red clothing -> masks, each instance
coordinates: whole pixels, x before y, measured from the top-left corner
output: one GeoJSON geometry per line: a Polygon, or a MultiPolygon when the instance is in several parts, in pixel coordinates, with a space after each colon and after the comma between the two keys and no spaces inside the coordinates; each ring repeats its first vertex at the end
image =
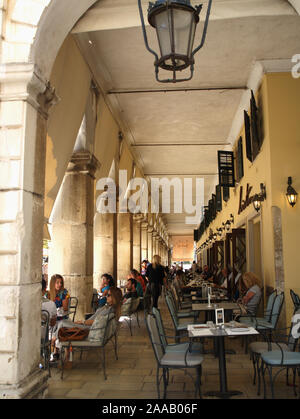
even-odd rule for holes
{"type": "Polygon", "coordinates": [[[141,284],[143,289],[143,293],[145,293],[146,288],[146,284],[142,276],[139,275],[137,278],[137,281],[141,284]]]}

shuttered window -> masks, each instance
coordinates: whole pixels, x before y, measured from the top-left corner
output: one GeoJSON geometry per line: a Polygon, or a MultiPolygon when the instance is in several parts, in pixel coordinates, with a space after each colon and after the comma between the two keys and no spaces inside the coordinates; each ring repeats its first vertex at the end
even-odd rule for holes
{"type": "Polygon", "coordinates": [[[251,138],[250,119],[248,114],[245,110],[244,113],[244,122],[245,132],[246,150],[246,155],[248,160],[252,162],[253,160],[252,145],[251,138]]]}
{"type": "Polygon", "coordinates": [[[222,196],[221,187],[222,186],[218,185],[216,187],[216,210],[218,211],[222,211],[222,196]]]}
{"type": "Polygon", "coordinates": [[[244,175],[243,158],[243,148],[242,137],[240,137],[238,141],[237,149],[236,154],[236,159],[237,177],[237,181],[240,181],[244,175]]]}
{"type": "Polygon", "coordinates": [[[222,186],[230,187],[234,187],[235,185],[234,162],[234,156],[233,152],[229,151],[218,151],[218,164],[219,180],[219,184],[222,186]]]}

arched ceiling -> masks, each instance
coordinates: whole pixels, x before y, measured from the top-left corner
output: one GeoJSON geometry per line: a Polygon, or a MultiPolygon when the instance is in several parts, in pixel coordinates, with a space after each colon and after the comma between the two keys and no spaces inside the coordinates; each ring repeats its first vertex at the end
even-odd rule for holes
{"type": "MultiPolygon", "coordinates": [[[[248,81],[256,61],[269,60],[290,60],[293,55],[299,53],[300,37],[300,17],[287,0],[214,0],[205,45],[195,56],[195,71],[193,79],[188,82],[167,85],[155,82],[153,56],[145,49],[136,0],[101,0],[78,21],[72,32],[102,91],[114,114],[123,128],[134,155],[147,176],[184,178],[188,176],[205,178],[204,199],[206,204],[217,183],[217,150],[230,148],[233,141],[232,126],[244,94],[248,87],[248,81]]],[[[164,215],[169,234],[191,234],[196,225],[185,225],[185,213],[164,215]]],[[[149,44],[157,50],[154,30],[147,26],[149,44]]],[[[202,27],[200,23],[196,36],[195,47],[200,41],[202,27]]],[[[142,1],[145,13],[148,2],[142,1]]],[[[205,1],[202,21],[206,12],[205,1]]]]}

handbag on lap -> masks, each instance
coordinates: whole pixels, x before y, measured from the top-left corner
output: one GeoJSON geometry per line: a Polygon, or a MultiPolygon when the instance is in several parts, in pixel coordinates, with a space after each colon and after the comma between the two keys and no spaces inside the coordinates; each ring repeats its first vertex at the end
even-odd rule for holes
{"type": "Polygon", "coordinates": [[[89,329],[83,329],[78,327],[66,328],[68,327],[63,327],[59,329],[58,333],[58,337],[60,341],[74,341],[83,340],[87,337],[89,333],[89,329]]]}

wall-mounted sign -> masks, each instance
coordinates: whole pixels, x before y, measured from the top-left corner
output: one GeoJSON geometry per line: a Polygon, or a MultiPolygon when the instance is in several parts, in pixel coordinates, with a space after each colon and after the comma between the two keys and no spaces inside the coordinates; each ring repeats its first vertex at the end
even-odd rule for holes
{"type": "Polygon", "coordinates": [[[246,196],[244,200],[242,199],[243,193],[243,188],[244,187],[240,186],[240,194],[239,205],[238,214],[239,214],[247,208],[252,202],[255,195],[251,196],[250,195],[251,191],[253,187],[248,184],[247,183],[246,196]]]}

